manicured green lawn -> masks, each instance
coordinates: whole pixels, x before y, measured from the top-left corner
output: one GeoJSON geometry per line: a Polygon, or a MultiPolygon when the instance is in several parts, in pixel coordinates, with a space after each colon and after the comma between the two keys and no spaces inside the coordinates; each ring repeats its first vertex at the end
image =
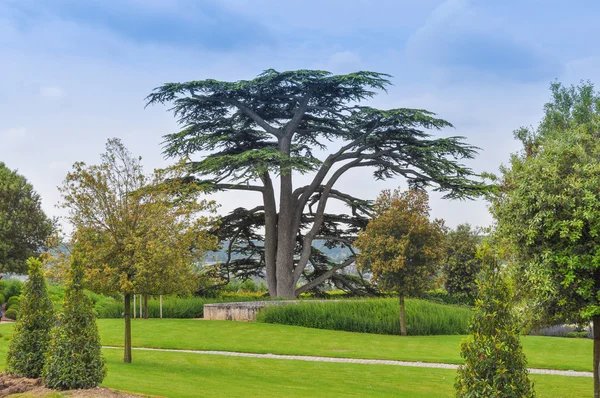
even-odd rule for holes
{"type": "MultiPolygon", "coordinates": [[[[262,397],[348,396],[452,397],[455,371],[450,370],[400,367],[383,365],[344,364],[229,357],[183,353],[134,351],[132,364],[122,364],[122,349],[105,349],[109,372],[103,386],[134,392],[171,397],[227,397],[231,396],[262,397]]],[[[410,347],[416,356],[420,347],[433,345],[439,348],[452,343],[457,352],[458,339],[440,338],[408,338],[328,331],[271,325],[183,320],[136,320],[133,325],[135,344],[167,348],[188,348],[290,353],[290,350],[309,350],[301,352],[316,355],[335,352],[337,356],[363,356],[369,358],[389,358],[390,350],[397,356],[401,356],[403,348],[410,347]],[[422,340],[409,346],[405,342],[413,339],[422,340]],[[378,349],[368,346],[378,340],[378,349]],[[354,343],[364,346],[351,348],[354,343]],[[338,351],[344,347],[350,351],[338,351]]],[[[592,395],[592,378],[533,375],[539,397],[567,397],[592,395]]],[[[560,339],[526,338],[533,343],[533,349],[551,348],[558,350],[580,349],[581,340],[560,339]]],[[[120,344],[121,322],[117,320],[100,320],[100,327],[104,344],[120,344]]],[[[4,366],[8,341],[0,338],[0,366],[4,366]]],[[[11,326],[2,324],[0,332],[9,336],[11,326]]],[[[434,356],[436,347],[426,349],[429,356],[434,356]]],[[[553,352],[554,360],[561,356],[553,352]]]]}
{"type": "MultiPolygon", "coordinates": [[[[427,362],[462,363],[459,353],[460,342],[465,336],[411,336],[404,338],[399,336],[368,334],[334,331],[270,324],[215,321],[162,319],[151,319],[147,320],[134,320],[132,328],[134,346],[160,348],[233,351],[263,353],[378,359],[390,359],[427,362]]],[[[522,340],[530,367],[592,371],[592,341],[588,339],[574,339],[532,336],[526,336],[522,340]]],[[[123,346],[123,321],[103,319],[98,321],[104,345],[123,346]]]]}

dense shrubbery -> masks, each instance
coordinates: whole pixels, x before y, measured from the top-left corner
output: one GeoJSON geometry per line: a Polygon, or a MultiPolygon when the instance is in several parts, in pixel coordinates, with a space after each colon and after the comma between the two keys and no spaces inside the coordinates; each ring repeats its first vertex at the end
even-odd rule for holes
{"type": "Polygon", "coordinates": [[[20,305],[20,296],[13,296],[9,298],[6,304],[6,308],[7,310],[11,308],[13,308],[18,309],[20,305]]]}
{"type": "Polygon", "coordinates": [[[5,283],[0,284],[0,287],[5,298],[7,300],[14,296],[18,297],[21,293],[23,288],[23,283],[18,280],[12,280],[10,281],[0,281],[5,283]]]}
{"type": "MultiPolygon", "coordinates": [[[[163,318],[199,318],[203,317],[204,304],[225,302],[248,301],[253,301],[262,298],[256,295],[235,295],[231,295],[218,298],[209,298],[193,297],[187,298],[163,297],[163,318]]],[[[124,303],[111,299],[96,305],[97,314],[99,318],[121,318],[124,310],[124,303]]],[[[159,300],[155,299],[148,300],[148,313],[150,318],[158,318],[160,315],[159,300]]],[[[139,304],[136,300],[137,307],[139,310],[139,304]]]]}
{"type": "Polygon", "coordinates": [[[45,356],[49,341],[49,333],[55,322],[55,316],[52,304],[47,294],[47,288],[40,262],[32,258],[27,261],[29,268],[29,279],[24,287],[18,320],[13,330],[13,338],[9,347],[7,359],[7,371],[12,374],[32,378],[36,378],[40,376],[44,364],[45,356]]]}
{"type": "Polygon", "coordinates": [[[16,320],[17,320],[18,316],[18,313],[16,309],[9,309],[5,312],[4,316],[9,319],[16,320]]]}
{"type": "MultiPolygon", "coordinates": [[[[352,300],[324,302],[304,302],[292,305],[272,306],[263,309],[258,315],[258,322],[276,323],[324,329],[385,334],[400,334],[398,299],[389,298],[387,299],[352,300]]],[[[466,308],[443,305],[415,299],[406,299],[407,331],[409,335],[424,335],[465,334],[468,329],[468,323],[473,311],[466,308]]]]}

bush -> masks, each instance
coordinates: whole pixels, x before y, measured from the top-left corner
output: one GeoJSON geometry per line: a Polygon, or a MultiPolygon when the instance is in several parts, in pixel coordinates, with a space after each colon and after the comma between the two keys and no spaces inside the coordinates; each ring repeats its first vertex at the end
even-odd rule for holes
{"type": "MultiPolygon", "coordinates": [[[[27,262],[29,269],[29,278],[24,287],[17,322],[13,330],[13,338],[9,348],[7,359],[7,371],[12,374],[35,379],[41,375],[49,340],[49,333],[55,322],[55,316],[52,304],[47,294],[47,287],[42,269],[41,262],[31,257],[27,262]]],[[[12,308],[7,311],[7,318],[10,314],[12,308]]]]}
{"type": "Polygon", "coordinates": [[[3,290],[3,294],[6,300],[8,300],[12,297],[15,296],[17,297],[21,295],[23,288],[23,283],[18,280],[13,280],[9,282],[7,282],[7,287],[3,290]]]}
{"type": "Polygon", "coordinates": [[[53,329],[43,372],[44,381],[47,387],[54,389],[86,389],[94,387],[101,383],[106,374],[105,360],[102,356],[100,339],[95,319],[92,300],[83,292],[83,267],[75,257],[70,272],[70,281],[65,293],[63,308],[58,325],[53,329]]]}
{"type": "MultiPolygon", "coordinates": [[[[301,302],[297,304],[290,304],[269,306],[261,310],[256,317],[259,322],[284,324],[324,329],[369,333],[388,334],[400,334],[399,317],[399,307],[397,298],[353,300],[346,300],[323,302],[301,302]]],[[[468,329],[468,323],[472,313],[469,309],[460,307],[437,304],[422,300],[412,299],[405,299],[407,332],[410,335],[424,335],[465,334],[468,329]]]]}
{"type": "Polygon", "coordinates": [[[527,363],[519,338],[517,321],[512,311],[510,291],[498,271],[492,270],[487,270],[482,281],[478,283],[479,293],[476,303],[474,316],[469,326],[472,336],[461,344],[461,355],[465,360],[465,365],[460,365],[455,382],[456,397],[501,397],[512,398],[535,397],[535,392],[528,376],[527,363]]]}
{"type": "Polygon", "coordinates": [[[574,331],[566,333],[566,337],[569,338],[588,338],[588,332],[586,331],[574,331]]]}
{"type": "Polygon", "coordinates": [[[4,304],[5,302],[5,298],[3,294],[0,294],[0,305],[4,304]]]}
{"type": "Polygon", "coordinates": [[[16,320],[17,320],[18,316],[17,310],[15,309],[9,309],[5,312],[4,316],[9,319],[16,320]]]}
{"type": "Polygon", "coordinates": [[[16,305],[17,309],[20,305],[20,300],[21,302],[20,296],[13,296],[9,298],[6,305],[6,309],[8,309],[16,305]]]}

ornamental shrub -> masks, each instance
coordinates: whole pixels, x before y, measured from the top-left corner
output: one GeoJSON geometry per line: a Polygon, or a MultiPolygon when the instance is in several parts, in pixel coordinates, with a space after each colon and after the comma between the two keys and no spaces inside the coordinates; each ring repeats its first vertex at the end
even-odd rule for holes
{"type": "MultiPolygon", "coordinates": [[[[47,287],[40,261],[31,257],[27,262],[29,269],[29,279],[24,285],[18,318],[13,331],[13,337],[9,349],[7,359],[7,372],[16,375],[31,378],[40,377],[44,365],[45,355],[48,346],[50,329],[55,325],[55,315],[52,304],[47,294],[47,287]]],[[[8,309],[6,316],[12,316],[13,309],[8,309]]]]}
{"type": "Polygon", "coordinates": [[[3,291],[3,293],[4,297],[8,300],[15,295],[16,297],[20,296],[23,289],[23,283],[18,280],[13,280],[9,282],[8,282],[6,287],[3,291]]]}
{"type": "Polygon", "coordinates": [[[83,289],[83,267],[75,256],[70,269],[70,280],[65,292],[62,312],[59,317],[59,324],[52,330],[50,343],[43,372],[44,381],[47,387],[55,389],[86,389],[94,387],[101,383],[106,374],[105,361],[101,353],[101,345],[92,302],[90,298],[85,295],[83,289]]]}
{"type": "Polygon", "coordinates": [[[16,309],[12,308],[6,311],[4,315],[6,318],[14,320],[17,320],[18,316],[18,313],[16,309]]]}
{"type": "Polygon", "coordinates": [[[3,294],[0,294],[0,305],[4,304],[5,302],[5,298],[3,294]]]}
{"type": "Polygon", "coordinates": [[[17,307],[17,309],[20,305],[20,296],[13,296],[7,301],[6,308],[7,309],[8,309],[12,307],[17,307]]]}
{"type": "Polygon", "coordinates": [[[478,282],[479,294],[475,304],[475,312],[469,327],[471,334],[468,339],[461,344],[461,355],[467,362],[459,367],[455,382],[456,397],[475,398],[484,397],[523,398],[535,397],[535,392],[528,376],[527,361],[522,349],[518,332],[518,324],[511,307],[511,293],[506,283],[493,263],[491,268],[485,270],[482,280],[478,282]]]}

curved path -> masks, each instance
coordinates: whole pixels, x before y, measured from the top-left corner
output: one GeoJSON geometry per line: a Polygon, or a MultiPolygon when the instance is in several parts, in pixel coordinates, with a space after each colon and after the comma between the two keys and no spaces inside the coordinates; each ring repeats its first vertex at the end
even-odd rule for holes
{"type": "MultiPolygon", "coordinates": [[[[292,360],[296,360],[317,362],[350,363],[376,365],[387,365],[411,367],[431,368],[452,369],[457,369],[459,365],[453,364],[403,361],[348,358],[325,357],[317,356],[301,356],[293,355],[263,354],[239,352],[174,349],[168,349],[133,347],[131,350],[188,353],[206,355],[214,355],[271,359],[292,360]]],[[[532,374],[539,374],[580,377],[593,377],[593,372],[579,371],[530,368],[529,371],[532,374]]],[[[123,347],[111,346],[102,346],[106,349],[123,349],[123,347]]]]}

